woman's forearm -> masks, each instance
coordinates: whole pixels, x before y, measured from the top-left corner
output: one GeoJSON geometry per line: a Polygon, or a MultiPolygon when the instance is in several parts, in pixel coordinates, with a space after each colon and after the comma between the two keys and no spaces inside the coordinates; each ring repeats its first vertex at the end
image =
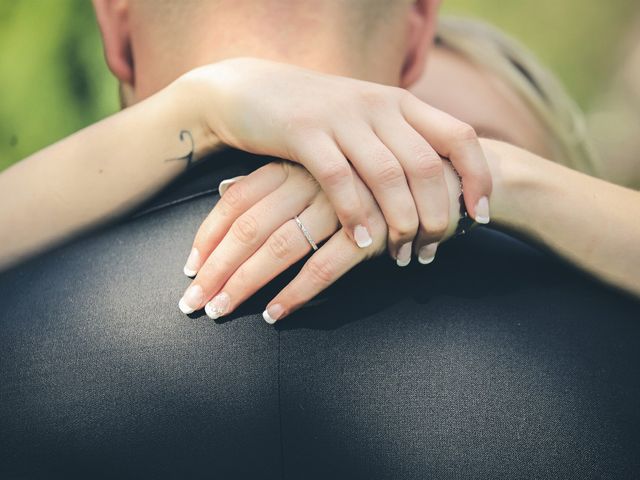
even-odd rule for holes
{"type": "Polygon", "coordinates": [[[153,97],[78,132],[16,164],[0,175],[0,268],[6,267],[26,256],[58,242],[75,233],[106,219],[117,215],[148,197],[185,170],[188,165],[216,147],[217,140],[201,119],[197,96],[181,82],[176,82],[153,97]]]}
{"type": "Polygon", "coordinates": [[[633,191],[572,170],[505,143],[489,140],[481,140],[488,155],[494,181],[494,191],[491,198],[492,223],[518,232],[544,245],[576,265],[601,279],[640,296],[640,192],[633,191]]]}

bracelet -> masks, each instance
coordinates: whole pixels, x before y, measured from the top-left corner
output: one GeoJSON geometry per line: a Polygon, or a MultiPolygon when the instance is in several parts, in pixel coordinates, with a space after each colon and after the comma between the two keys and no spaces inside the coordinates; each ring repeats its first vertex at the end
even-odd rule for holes
{"type": "Polygon", "coordinates": [[[474,220],[469,216],[465,205],[463,193],[463,186],[461,177],[453,165],[450,163],[451,166],[458,178],[460,189],[460,193],[458,197],[459,207],[459,219],[453,236],[456,237],[466,234],[470,230],[474,223],[474,220]]]}

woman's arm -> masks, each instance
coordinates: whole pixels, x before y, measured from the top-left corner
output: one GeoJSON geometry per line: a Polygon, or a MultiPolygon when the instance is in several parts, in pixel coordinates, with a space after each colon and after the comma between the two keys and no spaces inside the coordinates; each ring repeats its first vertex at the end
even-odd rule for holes
{"type": "Polygon", "coordinates": [[[295,66],[249,58],[230,59],[195,69],[149,99],[84,130],[29,158],[0,175],[0,201],[4,207],[0,215],[0,268],[99,221],[122,212],[159,189],[195,159],[222,144],[259,154],[274,156],[300,163],[314,175],[329,198],[350,240],[364,249],[373,243],[353,174],[358,172],[378,202],[387,221],[389,253],[400,262],[414,238],[425,245],[441,238],[447,223],[447,188],[438,153],[451,159],[465,181],[464,197],[471,215],[485,224],[489,221],[488,199],[491,189],[490,171],[474,130],[467,125],[419,100],[403,89],[306,70],[295,66]]]}
{"type": "Polygon", "coordinates": [[[219,141],[202,119],[196,97],[186,85],[176,82],[165,90],[138,104],[86,128],[14,165],[0,176],[0,268],[7,266],[47,246],[57,243],[72,234],[119,214],[148,197],[183,171],[188,165],[216,147],[219,141]]]}
{"type": "MultiPolygon", "coordinates": [[[[264,314],[265,320],[272,323],[287,316],[333,283],[354,266],[382,252],[385,247],[382,241],[384,224],[374,199],[360,186],[366,198],[365,208],[378,239],[367,252],[357,249],[348,241],[324,195],[309,173],[301,167],[272,163],[235,182],[223,196],[199,230],[192,249],[199,253],[200,263],[187,265],[189,273],[198,272],[195,279],[178,304],[187,314],[206,306],[206,313],[214,319],[228,314],[270,280],[310,252],[310,246],[291,217],[298,215],[316,243],[327,241],[309,259],[299,273],[269,304],[264,314]]],[[[494,186],[491,204],[495,226],[517,232],[529,239],[543,244],[581,268],[614,285],[640,296],[640,194],[569,169],[503,142],[481,139],[481,144],[489,163],[494,186]]],[[[458,178],[446,161],[444,167],[448,185],[451,220],[443,239],[449,238],[456,227],[459,189],[458,178]]],[[[414,253],[424,265],[433,262],[438,243],[433,243],[422,249],[414,247],[414,253]]]]}
{"type": "Polygon", "coordinates": [[[494,182],[494,190],[491,200],[492,218],[494,225],[516,231],[526,237],[542,244],[584,270],[609,283],[624,289],[636,295],[640,295],[640,193],[575,171],[503,142],[482,139],[481,143],[487,155],[494,182]]]}

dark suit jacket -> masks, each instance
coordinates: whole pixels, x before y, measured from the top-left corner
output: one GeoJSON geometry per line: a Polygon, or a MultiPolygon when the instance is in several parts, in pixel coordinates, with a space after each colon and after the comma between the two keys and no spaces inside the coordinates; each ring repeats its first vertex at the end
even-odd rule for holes
{"type": "Polygon", "coordinates": [[[313,306],[305,308],[274,328],[263,321],[260,314],[271,297],[293,273],[294,268],[224,321],[216,323],[200,313],[187,318],[176,305],[189,280],[180,273],[197,227],[218,199],[215,188],[221,179],[249,171],[264,160],[229,152],[205,163],[127,219],[0,274],[0,478],[124,478],[447,478],[639,478],[640,470],[640,304],[589,279],[554,258],[505,235],[484,228],[442,245],[435,264],[399,269],[384,256],[355,268],[313,306]]]}

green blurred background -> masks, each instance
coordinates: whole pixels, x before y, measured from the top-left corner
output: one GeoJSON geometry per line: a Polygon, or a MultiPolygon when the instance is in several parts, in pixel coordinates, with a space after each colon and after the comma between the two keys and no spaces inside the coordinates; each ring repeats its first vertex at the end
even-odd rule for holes
{"type": "MultiPolygon", "coordinates": [[[[104,64],[98,31],[90,0],[0,0],[0,170],[35,151],[118,110],[117,85],[104,64]]],[[[543,62],[555,71],[583,108],[587,109],[607,80],[610,71],[617,63],[617,47],[637,9],[637,0],[461,0],[443,0],[444,13],[475,16],[489,21],[516,37],[531,48],[543,62]]]]}

